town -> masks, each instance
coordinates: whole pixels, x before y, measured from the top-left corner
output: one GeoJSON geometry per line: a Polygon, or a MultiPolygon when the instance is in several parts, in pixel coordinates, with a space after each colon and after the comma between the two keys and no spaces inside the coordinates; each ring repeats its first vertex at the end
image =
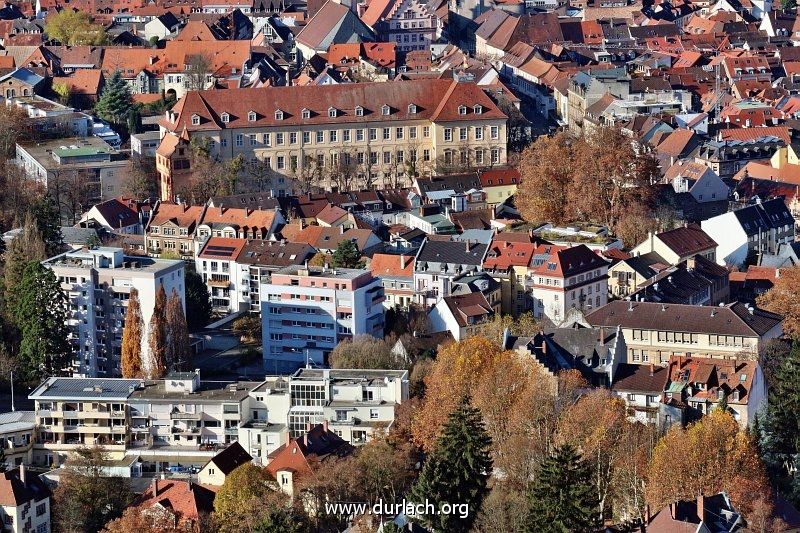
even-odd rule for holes
{"type": "Polygon", "coordinates": [[[800,23],[795,0],[5,0],[0,14],[0,525],[13,533],[249,532],[256,533],[563,533],[640,532],[775,533],[800,531],[800,23]]]}

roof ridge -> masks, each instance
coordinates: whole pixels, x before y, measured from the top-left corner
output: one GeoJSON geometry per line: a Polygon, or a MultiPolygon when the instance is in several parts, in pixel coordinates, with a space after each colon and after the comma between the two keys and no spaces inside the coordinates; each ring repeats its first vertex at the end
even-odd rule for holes
{"type": "Polygon", "coordinates": [[[435,122],[453,93],[459,82],[453,79],[450,86],[445,94],[440,101],[436,108],[431,117],[431,122],[435,122]]]}

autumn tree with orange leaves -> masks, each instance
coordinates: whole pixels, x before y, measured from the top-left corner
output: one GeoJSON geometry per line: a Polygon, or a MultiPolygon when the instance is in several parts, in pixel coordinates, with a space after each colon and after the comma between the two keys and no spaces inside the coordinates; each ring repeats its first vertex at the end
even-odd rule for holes
{"type": "Polygon", "coordinates": [[[759,307],[781,315],[785,317],[782,326],[785,333],[791,337],[796,339],[800,338],[800,296],[800,266],[780,269],[780,275],[770,290],[758,297],[756,301],[759,307]]]}
{"type": "Polygon", "coordinates": [[[676,500],[695,500],[699,494],[713,495],[725,490],[730,496],[734,504],[745,516],[764,505],[763,499],[768,502],[771,491],[763,465],[751,436],[742,430],[729,413],[716,409],[686,429],[674,425],[657,444],[648,468],[646,496],[647,502],[654,511],[676,500]]]}

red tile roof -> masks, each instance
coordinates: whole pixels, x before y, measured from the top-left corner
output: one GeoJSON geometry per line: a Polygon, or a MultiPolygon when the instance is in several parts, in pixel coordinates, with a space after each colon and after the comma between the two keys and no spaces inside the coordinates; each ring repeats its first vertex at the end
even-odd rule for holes
{"type": "Polygon", "coordinates": [[[62,84],[70,88],[72,94],[85,95],[93,96],[99,94],[100,86],[102,82],[102,71],[99,69],[78,69],[72,75],[65,77],[54,77],[52,81],[53,85],[62,84]]]}
{"type": "Polygon", "coordinates": [[[239,255],[246,244],[248,240],[241,238],[210,237],[206,242],[197,257],[216,259],[235,260],[239,255]]]}
{"type": "Polygon", "coordinates": [[[507,240],[495,238],[491,243],[484,261],[483,267],[488,270],[497,270],[504,271],[513,266],[518,266],[525,267],[530,264],[537,247],[536,244],[529,242],[512,242],[507,240]]]}
{"type": "Polygon", "coordinates": [[[203,207],[199,206],[189,206],[185,204],[177,204],[164,202],[160,202],[156,206],[148,226],[159,226],[171,221],[179,227],[184,227],[189,229],[189,235],[191,235],[196,224],[203,211],[203,207]]]}
{"type": "Polygon", "coordinates": [[[135,501],[134,506],[142,508],[148,508],[158,505],[169,508],[179,516],[181,524],[197,524],[201,517],[201,513],[205,514],[213,512],[213,503],[216,492],[214,487],[173,479],[167,480],[154,479],[146,491],[135,501]]]}
{"type": "Polygon", "coordinates": [[[414,259],[413,255],[398,255],[382,254],[378,253],[373,255],[369,267],[374,276],[379,277],[384,276],[413,278],[414,269],[414,259]]]}

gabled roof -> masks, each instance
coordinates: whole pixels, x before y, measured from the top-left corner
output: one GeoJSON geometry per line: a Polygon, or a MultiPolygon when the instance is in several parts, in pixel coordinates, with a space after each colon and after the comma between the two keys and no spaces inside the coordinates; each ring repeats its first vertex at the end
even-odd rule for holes
{"type": "Polygon", "coordinates": [[[200,251],[197,256],[201,258],[220,259],[234,261],[240,254],[247,241],[246,239],[236,238],[210,237],[206,242],[200,251]]]}
{"type": "Polygon", "coordinates": [[[190,236],[191,235],[198,220],[202,213],[204,208],[200,206],[189,206],[186,204],[179,204],[164,202],[159,202],[156,206],[148,226],[159,226],[169,221],[173,222],[176,226],[188,228],[190,236]]]}
{"type": "Polygon", "coordinates": [[[608,262],[583,244],[571,247],[560,246],[545,244],[537,247],[531,266],[530,272],[545,276],[567,277],[590,270],[606,266],[608,262]]]}
{"type": "Polygon", "coordinates": [[[318,221],[331,225],[347,215],[349,213],[340,207],[329,204],[318,213],[316,217],[318,221]]]}
{"type": "Polygon", "coordinates": [[[280,241],[249,240],[242,248],[236,260],[240,264],[257,265],[267,267],[281,268],[286,266],[302,264],[316,253],[311,245],[304,243],[280,241]]]}
{"type": "Polygon", "coordinates": [[[25,472],[25,483],[22,482],[20,476],[20,467],[0,473],[0,505],[12,507],[20,506],[29,502],[34,501],[38,502],[50,496],[50,492],[42,480],[37,475],[32,472],[25,472]]]}
{"type": "Polygon", "coordinates": [[[212,458],[209,462],[212,463],[226,476],[238,467],[247,463],[252,462],[253,458],[237,441],[231,444],[212,458]]]}
{"type": "Polygon", "coordinates": [[[665,389],[669,373],[665,367],[658,365],[642,365],[636,364],[620,363],[614,373],[614,382],[612,385],[612,390],[622,392],[640,392],[657,395],[661,395],[665,389]]]}
{"type": "Polygon", "coordinates": [[[309,458],[314,457],[322,461],[330,457],[344,457],[353,452],[353,446],[348,443],[321,424],[314,427],[301,438],[294,439],[275,450],[270,456],[272,460],[267,466],[268,471],[274,478],[281,470],[289,470],[301,477],[312,472],[312,468],[309,458]]]}
{"type": "Polygon", "coordinates": [[[413,255],[398,255],[382,254],[374,254],[370,262],[369,268],[375,277],[389,277],[396,278],[402,277],[411,279],[413,277],[414,267],[414,259],[413,255]]]}
{"type": "Polygon", "coordinates": [[[213,504],[216,494],[214,488],[190,482],[173,479],[165,480],[155,479],[134,503],[134,507],[149,508],[157,505],[171,509],[180,519],[182,523],[199,521],[201,514],[210,514],[213,510],[213,504]]]}
{"type": "Polygon", "coordinates": [[[275,218],[275,210],[268,210],[237,208],[231,208],[220,206],[212,208],[210,206],[205,212],[200,223],[205,225],[216,224],[223,224],[236,226],[240,228],[256,228],[271,229],[275,218]]]}
{"type": "Polygon", "coordinates": [[[70,88],[70,93],[78,95],[98,95],[100,90],[100,86],[102,82],[102,71],[99,69],[78,69],[72,75],[64,77],[54,77],[52,81],[53,85],[64,85],[70,88]]]}
{"type": "Polygon", "coordinates": [[[102,217],[107,225],[113,229],[118,229],[137,224],[140,222],[138,212],[136,209],[136,203],[121,197],[96,204],[94,207],[102,217]]]}
{"type": "Polygon", "coordinates": [[[689,225],[664,232],[656,234],[656,237],[678,256],[683,257],[691,256],[717,247],[717,243],[704,231],[697,224],[689,224],[689,225]]]}
{"type": "Polygon", "coordinates": [[[465,327],[480,321],[490,316],[495,312],[482,292],[472,292],[472,293],[461,295],[453,295],[442,298],[446,305],[460,327],[465,327]]]}
{"type": "Polygon", "coordinates": [[[327,50],[331,43],[358,42],[366,40],[372,40],[372,30],[356,16],[356,14],[345,6],[332,0],[327,0],[295,37],[296,41],[314,50],[327,50]]]}

